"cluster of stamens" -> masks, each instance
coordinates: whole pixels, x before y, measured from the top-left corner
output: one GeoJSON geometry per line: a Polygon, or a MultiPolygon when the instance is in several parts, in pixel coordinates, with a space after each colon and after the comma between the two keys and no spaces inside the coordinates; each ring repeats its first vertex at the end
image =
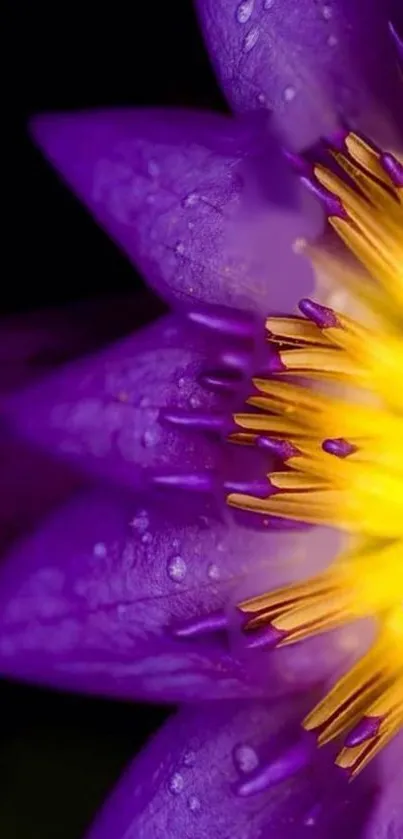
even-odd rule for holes
{"type": "Polygon", "coordinates": [[[403,359],[403,167],[395,156],[383,153],[351,132],[334,147],[327,146],[328,165],[300,164],[302,178],[326,206],[330,224],[356,260],[341,261],[319,247],[313,253],[314,261],[347,289],[350,301],[361,306],[359,320],[308,299],[300,302],[301,317],[269,317],[265,326],[272,349],[272,375],[253,379],[255,391],[247,401],[254,410],[235,414],[236,431],[230,437],[236,443],[264,447],[281,465],[268,475],[270,490],[265,496],[239,492],[228,495],[229,505],[265,516],[339,528],[349,535],[347,547],[324,572],[314,578],[243,602],[239,607],[245,615],[247,634],[271,626],[276,647],[290,644],[361,618],[371,617],[377,621],[377,638],[369,650],[303,722],[306,728],[317,732],[320,745],[342,735],[345,741],[336,761],[354,777],[403,725],[403,389],[400,383],[403,359]]]}

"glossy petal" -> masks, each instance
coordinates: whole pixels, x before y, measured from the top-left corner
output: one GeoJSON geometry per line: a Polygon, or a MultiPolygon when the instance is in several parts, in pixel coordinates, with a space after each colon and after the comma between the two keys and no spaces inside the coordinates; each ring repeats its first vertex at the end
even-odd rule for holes
{"type": "Polygon", "coordinates": [[[175,839],[258,839],[302,839],[306,836],[312,839],[359,839],[371,801],[369,785],[358,782],[354,788],[336,782],[334,770],[324,762],[309,768],[295,777],[248,799],[236,795],[237,787],[253,774],[262,762],[278,757],[297,734],[297,721],[304,711],[304,703],[300,701],[274,705],[259,703],[222,703],[182,711],[170,720],[128,770],[90,832],[88,839],[160,839],[163,835],[175,839]],[[333,789],[333,799],[320,813],[320,804],[323,799],[323,774],[333,789]]]}
{"type": "Polygon", "coordinates": [[[196,299],[266,312],[273,306],[289,308],[312,286],[312,273],[308,262],[291,249],[296,238],[313,236],[319,231],[321,215],[319,210],[291,177],[274,140],[267,137],[267,118],[236,122],[228,117],[186,112],[116,110],[111,111],[40,117],[34,121],[32,131],[36,141],[70,186],[85,203],[99,222],[143,272],[149,283],[167,300],[189,307],[196,299]]]}
{"type": "Polygon", "coordinates": [[[396,125],[393,121],[393,112],[401,128],[401,97],[396,62],[388,29],[388,4],[375,0],[336,0],[316,2],[307,0],[227,0],[198,0],[201,23],[222,85],[232,105],[240,111],[265,107],[274,112],[289,144],[297,148],[306,147],[336,128],[341,118],[380,141],[390,144],[395,136],[396,125]]]}
{"type": "Polygon", "coordinates": [[[84,469],[133,488],[143,481],[144,471],[193,471],[216,467],[215,453],[219,456],[220,447],[212,440],[171,430],[160,423],[159,414],[161,408],[174,406],[191,410],[209,410],[218,400],[201,388],[196,381],[207,356],[207,342],[193,334],[182,320],[168,315],[153,325],[97,354],[72,363],[8,400],[7,413],[11,427],[29,440],[80,465],[84,469]]]}
{"type": "Polygon", "coordinates": [[[299,576],[308,568],[323,567],[335,551],[328,533],[314,531],[299,535],[296,541],[292,535],[250,531],[218,515],[207,507],[197,515],[188,503],[174,499],[168,508],[160,501],[151,502],[95,489],[80,496],[53,514],[33,536],[20,543],[3,561],[0,570],[0,668],[3,674],[68,688],[132,698],[150,698],[166,701],[244,696],[264,696],[304,689],[323,677],[332,675],[345,658],[337,639],[268,654],[261,650],[247,651],[234,644],[227,630],[202,632],[192,637],[178,637],[177,631],[224,610],[244,596],[299,576]]]}

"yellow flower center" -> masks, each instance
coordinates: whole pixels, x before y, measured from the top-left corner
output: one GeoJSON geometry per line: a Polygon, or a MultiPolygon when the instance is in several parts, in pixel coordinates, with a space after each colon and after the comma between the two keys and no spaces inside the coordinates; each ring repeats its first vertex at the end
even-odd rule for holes
{"type": "Polygon", "coordinates": [[[310,185],[328,201],[330,224],[347,247],[344,258],[320,246],[311,252],[318,266],[347,289],[353,309],[361,313],[355,318],[305,299],[300,306],[304,317],[269,317],[266,323],[268,338],[278,355],[275,376],[253,380],[256,392],[248,401],[255,411],[234,415],[239,432],[231,436],[234,442],[250,445],[263,440],[278,446],[283,441],[283,468],[268,474],[273,491],[268,498],[229,494],[228,504],[269,516],[340,528],[349,535],[347,547],[325,572],[309,580],[242,602],[239,607],[247,617],[247,633],[269,624],[278,632],[278,646],[290,644],[366,616],[376,619],[377,637],[372,646],[304,721],[305,728],[317,730],[319,745],[343,735],[345,740],[336,762],[354,777],[403,725],[403,221],[403,184],[401,163],[391,155],[382,153],[355,134],[348,134],[341,149],[328,149],[332,164],[313,167],[310,185]]]}

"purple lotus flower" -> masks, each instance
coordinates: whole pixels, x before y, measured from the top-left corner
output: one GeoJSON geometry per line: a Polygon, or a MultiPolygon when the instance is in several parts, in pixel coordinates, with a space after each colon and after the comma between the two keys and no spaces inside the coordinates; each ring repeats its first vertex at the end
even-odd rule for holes
{"type": "Polygon", "coordinates": [[[1,568],[0,658],[2,673],[59,687],[124,697],[192,703],[172,718],[129,771],[91,833],[92,839],[156,839],[160,837],[339,837],[379,839],[402,836],[401,637],[401,395],[396,387],[401,360],[402,247],[401,93],[398,86],[402,47],[396,27],[388,27],[388,10],[378,0],[335,0],[331,3],[199,0],[200,17],[218,75],[238,118],[179,112],[121,111],[37,118],[32,130],[37,143],[74,190],[172,308],[172,313],[108,348],[61,367],[2,400],[3,416],[16,443],[52,460],[43,517],[35,532],[12,548],[1,568]],[[362,265],[363,281],[352,258],[342,262],[336,239],[322,235],[323,221],[318,195],[334,230],[362,265]],[[51,489],[60,481],[57,509],[49,513],[51,489]],[[341,556],[341,532],[350,534],[341,556]],[[346,771],[358,778],[347,786],[346,771]],[[377,635],[369,647],[376,617],[377,635]]]}

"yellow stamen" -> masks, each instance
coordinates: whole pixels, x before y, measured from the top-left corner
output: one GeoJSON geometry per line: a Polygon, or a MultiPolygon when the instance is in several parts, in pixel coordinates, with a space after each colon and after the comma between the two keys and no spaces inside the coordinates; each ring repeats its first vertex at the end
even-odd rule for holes
{"type": "Polygon", "coordinates": [[[252,381],[257,392],[246,401],[255,410],[234,415],[240,431],[231,438],[252,446],[261,434],[292,444],[283,468],[269,474],[271,491],[267,498],[231,493],[227,502],[235,507],[300,522],[332,526],[351,534],[350,547],[325,571],[312,579],[250,599],[239,605],[247,618],[246,631],[254,631],[269,623],[279,632],[279,646],[290,644],[364,617],[375,619],[379,632],[374,644],[307,717],[304,727],[317,731],[320,746],[354,729],[338,756],[337,763],[355,777],[403,724],[403,665],[401,655],[403,637],[403,393],[400,374],[403,369],[403,190],[395,185],[382,165],[383,156],[362,138],[350,133],[344,143],[345,151],[330,150],[340,175],[321,165],[314,168],[315,180],[340,200],[344,213],[330,218],[330,224],[361,264],[354,273],[350,259],[346,268],[334,253],[313,252],[313,261],[328,271],[334,269],[339,283],[344,280],[348,291],[358,296],[352,303],[363,314],[360,322],[340,312],[330,312],[331,317],[311,317],[269,317],[265,325],[280,362],[274,379],[260,377],[252,381]],[[323,381],[320,391],[314,384],[323,381]]]}

